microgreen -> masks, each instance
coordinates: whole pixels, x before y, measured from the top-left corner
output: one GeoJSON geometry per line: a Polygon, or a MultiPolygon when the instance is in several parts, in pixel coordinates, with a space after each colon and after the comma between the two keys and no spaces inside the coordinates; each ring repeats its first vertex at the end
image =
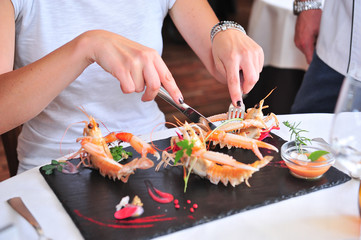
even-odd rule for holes
{"type": "Polygon", "coordinates": [[[115,146],[110,148],[110,151],[112,155],[114,160],[118,162],[119,162],[124,159],[128,159],[128,157],[132,157],[133,153],[131,152],[125,151],[123,148],[123,146],[115,146]]]}
{"type": "MultiPolygon", "coordinates": [[[[306,146],[307,144],[308,143],[306,142],[311,143],[311,139],[308,138],[300,135],[303,133],[308,132],[307,130],[300,129],[299,126],[301,122],[297,123],[291,123],[287,121],[284,121],[283,124],[287,127],[288,127],[291,133],[290,137],[292,141],[292,137],[293,138],[295,139],[295,143],[299,153],[303,154],[303,151],[302,146],[306,146]]],[[[311,153],[308,157],[311,161],[315,161],[320,158],[320,157],[329,153],[329,152],[323,150],[319,150],[311,153]]]]}
{"type": "Polygon", "coordinates": [[[184,152],[189,156],[191,156],[192,150],[194,146],[194,141],[189,142],[187,139],[185,139],[181,141],[176,143],[179,148],[180,146],[180,151],[179,149],[176,153],[174,164],[174,165],[183,157],[184,153],[184,152]]]}
{"type": "Polygon", "coordinates": [[[45,165],[40,169],[44,170],[46,175],[48,175],[52,174],[54,170],[59,170],[57,171],[61,172],[63,168],[63,165],[67,164],[65,163],[67,162],[61,162],[59,161],[53,160],[52,159],[51,164],[45,165]]]}
{"type": "MultiPolygon", "coordinates": [[[[177,142],[176,145],[180,148],[176,153],[174,160],[174,165],[176,165],[180,159],[184,156],[184,153],[189,156],[191,156],[193,149],[194,145],[194,141],[189,142],[187,139],[184,139],[184,140],[177,142]]],[[[186,169],[184,166],[184,181],[185,183],[184,192],[186,192],[187,185],[191,170],[193,166],[192,165],[188,172],[188,174],[186,173],[186,169]]]]}
{"type": "Polygon", "coordinates": [[[230,119],[223,122],[208,134],[208,135],[204,140],[204,142],[207,142],[209,137],[217,130],[224,125],[225,125],[231,122],[238,121],[243,121],[243,119],[241,118],[232,118],[234,119],[230,119]]]}
{"type": "Polygon", "coordinates": [[[191,172],[196,162],[196,160],[194,160],[190,167],[188,171],[188,173],[186,173],[186,169],[184,166],[184,183],[185,181],[184,190],[184,194],[186,191],[188,182],[190,175],[191,172]]]}

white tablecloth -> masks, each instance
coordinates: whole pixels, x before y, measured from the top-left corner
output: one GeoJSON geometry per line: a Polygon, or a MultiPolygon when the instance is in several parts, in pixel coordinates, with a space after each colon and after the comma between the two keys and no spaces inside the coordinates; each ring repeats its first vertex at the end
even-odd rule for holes
{"type": "Polygon", "coordinates": [[[248,26],[248,35],[254,40],[263,48],[265,57],[264,66],[270,66],[288,69],[297,69],[306,70],[308,67],[305,57],[300,50],[297,49],[293,40],[296,20],[296,16],[293,15],[293,0],[254,0],[248,26]]]}
{"type": "MultiPolygon", "coordinates": [[[[359,239],[360,233],[360,219],[357,204],[358,181],[352,180],[343,184],[279,202],[237,214],[161,237],[158,239],[184,239],[188,238],[209,239],[327,239],[359,239]]],[[[15,196],[20,196],[31,210],[40,223],[47,235],[54,239],[82,239],[82,236],[55,195],[45,181],[37,169],[33,169],[11,178],[0,183],[0,229],[9,225],[13,225],[6,231],[0,232],[0,239],[38,239],[34,229],[7,204],[6,200],[15,196]]],[[[332,114],[303,114],[301,115],[278,115],[280,122],[287,120],[291,122],[302,122],[300,126],[310,131],[306,136],[310,138],[321,137],[328,140],[332,114]]],[[[288,129],[281,124],[281,129],[273,132],[285,139],[289,138],[288,129]]],[[[174,133],[173,129],[158,133],[153,136],[153,140],[166,137],[174,133]]],[[[144,139],[149,140],[149,136],[144,139]]]]}

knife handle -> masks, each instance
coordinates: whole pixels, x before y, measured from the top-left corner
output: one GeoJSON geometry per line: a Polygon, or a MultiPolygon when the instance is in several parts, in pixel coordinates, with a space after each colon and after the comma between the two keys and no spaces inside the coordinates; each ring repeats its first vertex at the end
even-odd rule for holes
{"type": "Polygon", "coordinates": [[[188,105],[184,103],[182,104],[177,104],[172,98],[166,90],[161,86],[159,90],[158,95],[160,97],[164,100],[166,101],[173,106],[182,112],[183,112],[187,109],[188,105]]]}
{"type": "Polygon", "coordinates": [[[8,200],[7,201],[10,206],[23,217],[32,225],[39,234],[41,233],[41,234],[43,233],[42,229],[37,221],[32,214],[28,209],[20,197],[15,197],[8,200]]]}

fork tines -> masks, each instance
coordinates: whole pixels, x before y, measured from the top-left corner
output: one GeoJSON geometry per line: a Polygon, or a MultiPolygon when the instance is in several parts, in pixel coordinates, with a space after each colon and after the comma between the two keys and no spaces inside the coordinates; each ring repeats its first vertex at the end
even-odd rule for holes
{"type": "Polygon", "coordinates": [[[236,107],[231,103],[229,107],[227,119],[240,118],[244,119],[245,107],[243,103],[242,103],[241,107],[236,107]]]}

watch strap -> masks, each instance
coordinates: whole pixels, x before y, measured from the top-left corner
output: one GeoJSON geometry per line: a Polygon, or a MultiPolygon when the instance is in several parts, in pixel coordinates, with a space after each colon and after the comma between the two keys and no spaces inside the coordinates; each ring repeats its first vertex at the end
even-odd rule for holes
{"type": "Polygon", "coordinates": [[[321,2],[313,1],[299,1],[295,0],[294,3],[293,7],[293,11],[294,15],[299,15],[301,12],[309,10],[317,9],[321,9],[322,7],[322,6],[321,2]]]}

